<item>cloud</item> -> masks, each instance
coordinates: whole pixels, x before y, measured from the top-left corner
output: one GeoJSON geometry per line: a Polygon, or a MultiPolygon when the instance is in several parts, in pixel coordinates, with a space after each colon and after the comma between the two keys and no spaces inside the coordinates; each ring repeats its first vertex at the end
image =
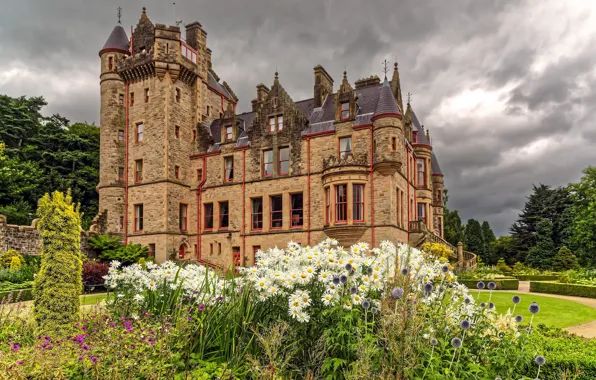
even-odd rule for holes
{"type": "MultiPolygon", "coordinates": [[[[173,24],[175,18],[185,23],[198,19],[208,32],[208,45],[213,51],[213,65],[219,76],[228,82],[240,98],[239,111],[248,110],[259,83],[271,84],[277,68],[282,83],[294,100],[312,97],[313,67],[321,63],[339,83],[343,71],[347,69],[350,81],[373,74],[382,75],[381,62],[386,59],[399,61],[403,91],[412,93],[412,103],[420,119],[431,132],[434,147],[445,173],[451,208],[459,209],[462,217],[489,221],[497,234],[504,234],[524,203],[533,182],[560,185],[579,179],[583,168],[596,160],[596,125],[596,51],[596,12],[592,1],[524,0],[513,1],[415,0],[362,2],[358,0],[260,0],[178,1],[175,12],[170,2],[158,0],[132,0],[125,3],[123,25],[136,24],[144,5],[153,22],[173,24]]],[[[58,0],[46,1],[23,0],[4,6],[0,19],[0,92],[12,95],[44,95],[49,102],[46,113],[59,113],[74,121],[99,122],[99,52],[116,21],[116,8],[123,2],[58,0]]]]}

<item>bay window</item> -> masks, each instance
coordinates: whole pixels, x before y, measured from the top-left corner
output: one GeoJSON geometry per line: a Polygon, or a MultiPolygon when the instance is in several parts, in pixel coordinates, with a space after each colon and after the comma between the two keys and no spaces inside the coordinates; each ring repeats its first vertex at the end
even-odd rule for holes
{"type": "Polygon", "coordinates": [[[426,186],[426,169],[425,160],[421,158],[417,158],[416,161],[417,182],[417,186],[426,186]]]}
{"type": "Polygon", "coordinates": [[[347,222],[347,185],[343,184],[344,185],[336,185],[335,190],[335,221],[338,223],[343,223],[347,222]]]}
{"type": "Polygon", "coordinates": [[[353,221],[358,222],[364,222],[364,185],[360,184],[353,184],[353,191],[352,195],[353,205],[353,221]]]}

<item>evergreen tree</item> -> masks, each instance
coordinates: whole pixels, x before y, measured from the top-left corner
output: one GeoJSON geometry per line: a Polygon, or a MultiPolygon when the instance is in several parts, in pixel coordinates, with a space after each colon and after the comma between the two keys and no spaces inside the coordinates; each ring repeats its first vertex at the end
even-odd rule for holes
{"type": "Polygon", "coordinates": [[[538,269],[547,270],[552,269],[553,259],[556,253],[555,245],[552,239],[552,224],[550,220],[546,219],[542,219],[537,223],[536,240],[536,244],[530,249],[526,258],[526,262],[528,265],[538,269]]]}
{"type": "Polygon", "coordinates": [[[499,258],[503,258],[506,263],[511,266],[518,262],[516,256],[517,253],[514,245],[512,241],[513,240],[511,236],[501,236],[494,241],[491,245],[494,252],[495,257],[499,258]]]}
{"type": "Polygon", "coordinates": [[[478,221],[474,219],[469,219],[466,225],[465,230],[465,241],[466,249],[471,252],[479,256],[484,263],[486,260],[485,243],[482,231],[482,227],[478,221]]]}
{"type": "Polygon", "coordinates": [[[78,208],[74,206],[70,194],[65,195],[57,190],[51,197],[47,194],[39,200],[38,214],[39,218],[38,226],[41,234],[42,241],[41,268],[34,281],[34,316],[37,323],[38,335],[59,338],[67,337],[78,331],[74,324],[80,320],[80,296],[82,289],[82,254],[80,250],[81,239],[80,230],[80,216],[78,208]]]}
{"type": "Polygon", "coordinates": [[[573,248],[578,255],[580,263],[587,266],[592,266],[596,265],[596,167],[589,167],[584,170],[584,175],[577,184],[570,184],[572,191],[574,203],[571,217],[573,221],[571,230],[572,234],[571,240],[573,248]]]}
{"type": "Polygon", "coordinates": [[[495,253],[493,245],[496,239],[495,235],[488,222],[484,221],[482,225],[482,234],[484,241],[484,245],[483,249],[485,253],[485,258],[483,258],[486,263],[490,265],[496,265],[499,258],[495,253]]]}
{"type": "Polygon", "coordinates": [[[556,271],[563,271],[571,269],[579,269],[579,264],[577,258],[566,246],[562,246],[557,253],[554,258],[553,263],[553,269],[556,271]]]}
{"type": "Polygon", "coordinates": [[[443,195],[444,203],[443,224],[444,232],[444,237],[446,241],[455,246],[457,246],[457,242],[464,242],[464,228],[457,210],[452,211],[447,207],[448,197],[448,190],[444,189],[443,195]]]}

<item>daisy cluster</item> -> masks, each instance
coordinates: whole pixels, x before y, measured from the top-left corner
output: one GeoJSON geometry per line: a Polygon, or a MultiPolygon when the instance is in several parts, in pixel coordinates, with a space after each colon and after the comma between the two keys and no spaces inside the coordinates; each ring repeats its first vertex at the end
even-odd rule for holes
{"type": "MultiPolygon", "coordinates": [[[[449,266],[417,249],[404,245],[397,246],[387,241],[382,242],[379,248],[370,249],[367,243],[357,243],[346,250],[333,239],[327,239],[318,245],[303,247],[291,241],[285,249],[276,248],[257,252],[255,267],[239,269],[245,278],[257,292],[260,301],[265,302],[269,300],[282,298],[286,300],[289,315],[300,322],[308,322],[310,318],[309,310],[315,304],[325,307],[341,306],[347,310],[357,307],[374,312],[381,307],[380,299],[388,288],[399,276],[408,277],[406,293],[409,297],[425,292],[427,303],[436,300],[440,292],[452,287],[451,297],[462,299],[467,293],[467,288],[456,286],[455,278],[449,266]],[[439,283],[440,287],[431,286],[430,292],[428,284],[439,283]]],[[[466,314],[464,309],[457,314],[466,314]]]]}

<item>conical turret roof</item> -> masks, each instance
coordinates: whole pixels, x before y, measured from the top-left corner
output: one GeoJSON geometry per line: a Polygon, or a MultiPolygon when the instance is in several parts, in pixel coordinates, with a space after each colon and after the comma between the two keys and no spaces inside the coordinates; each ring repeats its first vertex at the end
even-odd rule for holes
{"type": "Polygon", "coordinates": [[[109,37],[101,50],[99,54],[101,54],[107,51],[111,51],[120,52],[126,54],[130,54],[130,45],[129,40],[126,33],[124,29],[121,25],[116,25],[112,31],[109,37]]]}
{"type": "Polygon", "coordinates": [[[392,90],[388,81],[386,77],[380,91],[379,98],[377,104],[373,117],[383,114],[394,114],[401,115],[399,108],[393,95],[392,90]]]}

